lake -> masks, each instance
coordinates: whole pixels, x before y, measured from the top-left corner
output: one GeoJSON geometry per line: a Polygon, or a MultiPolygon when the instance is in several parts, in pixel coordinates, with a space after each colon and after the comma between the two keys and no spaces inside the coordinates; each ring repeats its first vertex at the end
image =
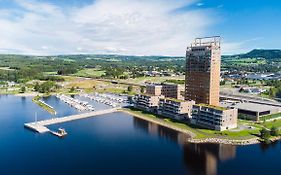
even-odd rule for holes
{"type": "MultiPolygon", "coordinates": [[[[207,174],[211,175],[262,174],[278,174],[278,168],[281,164],[281,143],[277,142],[271,145],[262,145],[236,146],[212,144],[190,144],[185,142],[187,136],[169,129],[159,126],[120,112],[116,113],[103,115],[81,120],[50,126],[51,130],[61,127],[65,128],[68,134],[65,138],[61,139],[50,134],[38,134],[23,127],[24,122],[30,122],[35,120],[35,112],[40,120],[54,117],[31,101],[31,97],[20,97],[9,95],[0,95],[0,175],[53,175],[72,174],[91,175],[95,174],[100,175],[148,175],[152,174],[171,175],[188,175],[207,174]]],[[[79,113],[76,110],[52,96],[43,100],[54,107],[57,112],[57,117],[79,113]]],[[[107,105],[91,102],[97,110],[108,108],[107,105]]]]}

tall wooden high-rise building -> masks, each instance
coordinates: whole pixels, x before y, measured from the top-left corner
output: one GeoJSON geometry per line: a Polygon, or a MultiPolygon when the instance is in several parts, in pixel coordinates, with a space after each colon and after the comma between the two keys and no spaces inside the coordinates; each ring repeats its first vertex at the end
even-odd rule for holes
{"type": "Polygon", "coordinates": [[[220,37],[214,36],[216,37],[197,38],[191,46],[187,48],[186,55],[186,64],[185,87],[185,100],[193,100],[197,103],[203,103],[211,105],[218,106],[219,104],[219,99],[220,77],[221,55],[220,41],[220,37]]]}

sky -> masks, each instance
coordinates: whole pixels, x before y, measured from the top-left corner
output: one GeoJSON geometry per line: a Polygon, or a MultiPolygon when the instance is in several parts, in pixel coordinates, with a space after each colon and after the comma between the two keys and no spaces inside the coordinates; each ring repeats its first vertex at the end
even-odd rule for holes
{"type": "Polygon", "coordinates": [[[222,37],[222,54],[235,54],[244,53],[254,49],[281,49],[281,43],[281,0],[275,0],[0,0],[0,54],[50,55],[67,54],[111,54],[134,55],[151,55],[184,56],[186,48],[197,37],[201,37],[218,35],[222,37]]]}

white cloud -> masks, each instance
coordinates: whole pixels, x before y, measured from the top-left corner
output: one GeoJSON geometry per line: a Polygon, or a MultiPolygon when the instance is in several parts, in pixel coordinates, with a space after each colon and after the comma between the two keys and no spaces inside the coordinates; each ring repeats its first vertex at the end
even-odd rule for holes
{"type": "Polygon", "coordinates": [[[254,38],[241,41],[237,42],[229,42],[227,41],[222,43],[222,53],[225,54],[231,55],[232,54],[237,54],[249,52],[250,50],[258,48],[257,43],[256,45],[257,41],[264,39],[261,37],[256,37],[258,38],[254,38]]]}
{"type": "Polygon", "coordinates": [[[6,16],[0,16],[0,26],[1,30],[0,37],[0,53],[10,53],[39,54],[41,55],[52,54],[91,53],[111,53],[141,55],[184,55],[186,46],[196,37],[205,35],[209,26],[215,22],[210,16],[211,10],[199,10],[177,11],[179,8],[196,3],[196,1],[190,0],[175,0],[171,1],[163,0],[97,0],[92,4],[82,7],[63,8],[49,3],[44,3],[36,1],[17,0],[18,5],[23,9],[15,17],[14,12],[7,10],[2,12],[6,16]]]}

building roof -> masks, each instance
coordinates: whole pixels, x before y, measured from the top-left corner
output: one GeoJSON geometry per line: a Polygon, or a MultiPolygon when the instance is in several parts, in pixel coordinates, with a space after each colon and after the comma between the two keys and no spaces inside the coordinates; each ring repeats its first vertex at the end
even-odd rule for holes
{"type": "Polygon", "coordinates": [[[206,104],[200,103],[202,104],[196,104],[197,106],[208,107],[206,108],[211,108],[222,111],[225,110],[227,110],[227,108],[219,106],[215,106],[207,104],[206,104]]]}
{"type": "Polygon", "coordinates": [[[145,86],[149,87],[147,86],[154,87],[162,87],[162,85],[158,84],[148,84],[145,86]]]}
{"type": "Polygon", "coordinates": [[[185,102],[185,100],[178,99],[172,98],[164,98],[164,99],[176,102],[185,102]]]}
{"type": "Polygon", "coordinates": [[[251,103],[247,102],[248,103],[239,103],[232,106],[233,107],[238,109],[250,111],[255,112],[262,112],[267,111],[278,108],[273,106],[268,105],[264,105],[255,103],[251,103]]]}

